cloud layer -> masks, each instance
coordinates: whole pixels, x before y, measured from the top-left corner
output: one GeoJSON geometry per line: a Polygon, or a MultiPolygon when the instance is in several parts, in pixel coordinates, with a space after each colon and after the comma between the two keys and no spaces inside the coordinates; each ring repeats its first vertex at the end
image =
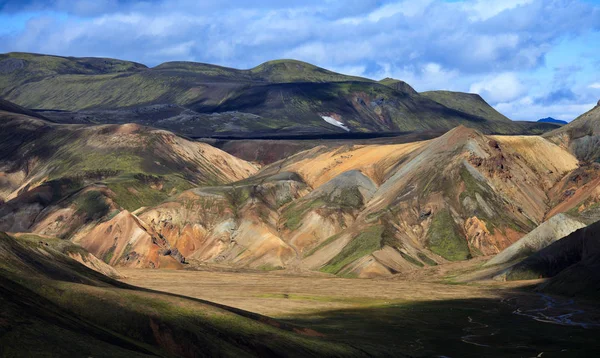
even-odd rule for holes
{"type": "Polygon", "coordinates": [[[409,81],[418,91],[444,89],[476,92],[513,119],[534,119],[550,116],[570,120],[600,99],[600,53],[593,49],[600,39],[600,6],[596,1],[558,0],[475,0],[457,1],[423,0],[388,1],[378,0],[308,0],[302,1],[246,0],[195,1],[188,0],[154,1],[92,0],[20,1],[9,0],[0,5],[0,20],[7,25],[0,35],[0,52],[22,51],[75,56],[105,56],[133,60],[152,66],[165,61],[184,60],[213,63],[240,68],[250,68],[270,59],[294,58],[346,73],[374,78],[393,77],[409,81]]]}

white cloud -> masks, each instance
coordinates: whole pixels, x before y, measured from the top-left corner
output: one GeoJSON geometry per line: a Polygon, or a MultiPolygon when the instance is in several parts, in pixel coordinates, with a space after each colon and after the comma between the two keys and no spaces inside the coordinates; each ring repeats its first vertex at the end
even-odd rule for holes
{"type": "Polygon", "coordinates": [[[332,71],[348,75],[357,76],[365,76],[365,66],[361,66],[359,65],[357,66],[336,66],[329,69],[332,71]]]}
{"type": "MultiPolygon", "coordinates": [[[[578,40],[600,27],[600,6],[581,0],[465,0],[457,3],[440,0],[293,0],[287,1],[193,0],[153,1],[83,0],[29,1],[40,6],[23,8],[20,0],[7,0],[14,12],[38,11],[42,15],[34,17],[19,30],[0,36],[0,52],[23,51],[75,56],[104,56],[132,60],[153,66],[165,61],[186,60],[211,63],[240,68],[250,68],[269,60],[281,58],[294,58],[343,73],[374,78],[393,77],[406,81],[419,91],[442,89],[476,92],[518,118],[526,115],[529,108],[540,113],[548,108],[534,101],[554,89],[557,79],[539,77],[548,75],[543,66],[552,64],[551,51],[561,41],[574,41],[571,59],[588,72],[600,58],[597,52],[589,51],[589,46],[583,46],[590,56],[579,56],[578,40]]],[[[600,82],[591,83],[588,75],[588,80],[576,79],[564,86],[577,95],[562,102],[565,112],[553,107],[551,115],[567,117],[574,114],[582,104],[596,100],[600,82]]]]}
{"type": "Polygon", "coordinates": [[[348,17],[337,20],[336,22],[340,24],[348,24],[357,25],[366,22],[377,22],[383,19],[391,17],[398,14],[402,14],[408,17],[414,17],[423,13],[424,11],[434,0],[407,0],[398,2],[386,4],[372,11],[365,16],[357,17],[348,17]]]}
{"type": "Polygon", "coordinates": [[[371,21],[376,22],[384,18],[391,17],[397,14],[402,14],[408,17],[413,17],[417,15],[422,14],[426,7],[430,5],[434,0],[406,0],[401,2],[387,4],[375,10],[369,14],[367,18],[371,21]]]}
{"type": "Polygon", "coordinates": [[[190,55],[192,49],[195,44],[195,41],[188,41],[186,42],[180,43],[172,46],[163,48],[158,51],[158,55],[170,57],[182,59],[188,59],[190,55]]]}
{"type": "Polygon", "coordinates": [[[525,5],[533,3],[535,0],[473,0],[463,4],[463,8],[470,13],[470,20],[475,21],[482,21],[493,17],[504,11],[513,9],[525,5]]]}
{"type": "Polygon", "coordinates": [[[479,94],[487,100],[493,103],[508,102],[515,100],[524,93],[526,89],[516,76],[516,74],[507,72],[508,73],[502,73],[498,75],[485,77],[482,81],[474,83],[470,86],[470,92],[479,94]]]}
{"type": "Polygon", "coordinates": [[[526,97],[510,102],[497,104],[494,108],[514,120],[525,120],[536,121],[542,118],[551,117],[562,120],[571,121],[594,107],[597,103],[571,104],[558,104],[545,106],[545,105],[534,104],[531,98],[526,97]]]}
{"type": "Polygon", "coordinates": [[[437,63],[432,62],[417,66],[413,65],[398,67],[391,63],[377,63],[382,70],[372,73],[366,73],[365,76],[376,79],[382,79],[388,77],[399,79],[406,82],[420,92],[431,90],[462,90],[456,80],[460,77],[459,71],[447,69],[437,63]]]}
{"type": "Polygon", "coordinates": [[[473,48],[469,55],[475,57],[480,61],[492,61],[497,58],[500,52],[507,49],[514,49],[519,43],[519,35],[512,33],[514,34],[503,34],[491,36],[487,35],[478,36],[475,41],[473,48]]]}

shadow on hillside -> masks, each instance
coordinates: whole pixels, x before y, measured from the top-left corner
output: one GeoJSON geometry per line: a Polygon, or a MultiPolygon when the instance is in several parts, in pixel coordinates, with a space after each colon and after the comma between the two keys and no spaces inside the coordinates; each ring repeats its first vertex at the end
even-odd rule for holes
{"type": "MultiPolygon", "coordinates": [[[[316,314],[298,315],[284,320],[292,324],[311,328],[327,335],[328,339],[346,343],[374,355],[387,356],[402,353],[414,356],[479,357],[535,357],[544,352],[543,357],[564,356],[600,356],[600,343],[597,338],[600,328],[586,328],[541,322],[529,317],[514,314],[515,309],[534,310],[545,307],[541,296],[515,291],[508,293],[504,299],[475,298],[438,301],[404,302],[379,307],[335,310],[316,314]]],[[[564,307],[547,313],[551,315],[565,314],[564,307]]],[[[584,313],[579,316],[573,316],[573,320],[586,319],[584,313]]]]}

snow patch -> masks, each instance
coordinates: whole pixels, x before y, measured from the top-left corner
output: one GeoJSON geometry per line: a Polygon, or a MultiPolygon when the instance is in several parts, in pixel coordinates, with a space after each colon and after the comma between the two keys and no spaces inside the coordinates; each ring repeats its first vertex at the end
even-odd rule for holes
{"type": "Polygon", "coordinates": [[[323,120],[324,120],[328,123],[343,129],[349,132],[351,130],[347,127],[341,122],[332,117],[328,116],[321,116],[323,120]]]}

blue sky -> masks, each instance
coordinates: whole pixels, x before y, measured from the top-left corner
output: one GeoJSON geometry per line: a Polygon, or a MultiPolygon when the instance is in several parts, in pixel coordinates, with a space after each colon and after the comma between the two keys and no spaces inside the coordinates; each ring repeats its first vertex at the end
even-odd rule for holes
{"type": "Polygon", "coordinates": [[[183,60],[212,63],[239,68],[250,68],[269,60],[283,58],[299,59],[339,72],[377,79],[392,77],[407,81],[419,91],[442,89],[479,93],[498,110],[515,120],[534,120],[548,116],[569,120],[592,108],[600,98],[600,0],[474,0],[454,1],[432,0],[218,0],[154,0],[136,1],[114,0],[0,0],[0,52],[21,51],[73,56],[100,56],[132,60],[153,66],[166,61],[183,60]]]}

